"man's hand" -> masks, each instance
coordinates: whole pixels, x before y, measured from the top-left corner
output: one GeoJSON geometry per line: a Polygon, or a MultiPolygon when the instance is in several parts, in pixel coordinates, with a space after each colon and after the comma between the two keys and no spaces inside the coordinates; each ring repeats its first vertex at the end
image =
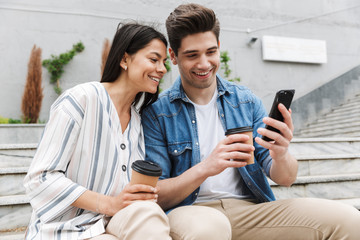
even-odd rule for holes
{"type": "Polygon", "coordinates": [[[281,131],[279,133],[263,128],[259,128],[258,133],[264,136],[266,136],[274,140],[270,142],[265,141],[257,137],[255,140],[257,143],[270,150],[270,154],[273,159],[281,159],[286,155],[291,139],[292,141],[294,128],[292,121],[291,114],[291,110],[288,111],[283,104],[278,104],[278,108],[284,118],[284,122],[279,121],[268,117],[265,117],[263,120],[264,123],[277,129],[281,131]]]}
{"type": "Polygon", "coordinates": [[[251,152],[255,150],[254,146],[245,143],[249,138],[249,136],[245,134],[233,134],[220,141],[216,147],[208,157],[198,164],[203,166],[202,168],[206,177],[213,176],[218,174],[225,170],[226,168],[233,167],[237,168],[245,166],[247,164],[246,161],[251,158],[251,152]],[[232,160],[233,159],[239,159],[237,160],[232,160]],[[243,160],[245,161],[238,161],[243,160]]]}
{"type": "Polygon", "coordinates": [[[259,128],[258,133],[264,136],[266,136],[274,140],[270,142],[265,141],[258,137],[255,138],[255,141],[262,146],[268,149],[273,160],[273,163],[270,170],[270,176],[272,180],[281,185],[290,186],[296,179],[298,166],[297,161],[288,151],[288,148],[293,136],[294,127],[292,121],[291,114],[291,110],[288,111],[283,104],[279,104],[278,108],[284,118],[284,122],[283,122],[267,117],[263,119],[264,123],[277,129],[281,131],[279,133],[263,128],[259,128]]]}

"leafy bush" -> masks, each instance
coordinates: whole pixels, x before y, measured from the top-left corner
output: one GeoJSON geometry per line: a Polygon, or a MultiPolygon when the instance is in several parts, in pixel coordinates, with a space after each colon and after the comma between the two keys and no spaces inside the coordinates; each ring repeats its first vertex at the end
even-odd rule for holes
{"type": "Polygon", "coordinates": [[[223,51],[220,53],[220,57],[221,69],[225,70],[224,71],[225,78],[232,82],[239,82],[241,81],[239,77],[231,78],[229,78],[230,75],[232,71],[229,66],[228,63],[231,59],[228,55],[228,51],[223,51]]]}
{"type": "Polygon", "coordinates": [[[51,55],[51,59],[47,59],[42,62],[42,65],[48,70],[51,75],[50,83],[55,84],[54,88],[55,92],[59,95],[60,95],[62,91],[59,80],[64,71],[63,69],[65,65],[69,63],[76,54],[82,52],[85,48],[82,42],[78,42],[77,44],[73,45],[73,49],[65,53],[60,54],[59,56],[51,55]]]}

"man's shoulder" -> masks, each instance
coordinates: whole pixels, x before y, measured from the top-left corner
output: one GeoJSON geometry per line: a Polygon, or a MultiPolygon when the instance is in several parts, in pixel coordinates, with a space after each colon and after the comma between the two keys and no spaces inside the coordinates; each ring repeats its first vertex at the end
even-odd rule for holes
{"type": "Polygon", "coordinates": [[[158,116],[159,115],[166,115],[171,114],[172,110],[172,105],[174,105],[174,102],[171,101],[171,96],[170,98],[171,93],[170,89],[168,89],[161,93],[156,101],[150,105],[145,108],[144,111],[145,114],[150,111],[154,114],[158,116]]]}
{"type": "Polygon", "coordinates": [[[230,98],[236,98],[237,100],[246,101],[254,101],[259,98],[251,91],[251,89],[246,86],[224,80],[222,82],[228,94],[226,94],[223,96],[230,98]]]}

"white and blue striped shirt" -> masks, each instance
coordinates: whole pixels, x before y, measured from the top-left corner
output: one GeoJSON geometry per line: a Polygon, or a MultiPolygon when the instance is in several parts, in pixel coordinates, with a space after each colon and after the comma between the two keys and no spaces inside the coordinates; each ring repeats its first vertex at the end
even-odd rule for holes
{"type": "Polygon", "coordinates": [[[144,159],[144,143],[140,117],[133,106],[131,110],[131,119],[126,130],[122,133],[120,121],[116,110],[107,92],[100,82],[92,82],[79,85],[63,93],[54,103],[51,108],[50,117],[31,165],[25,178],[24,183],[33,211],[27,234],[25,239],[83,239],[97,236],[105,231],[104,227],[107,222],[107,218],[100,214],[70,206],[86,189],[112,196],[118,195],[129,181],[131,172],[130,167],[132,162],[138,159],[144,159]]]}

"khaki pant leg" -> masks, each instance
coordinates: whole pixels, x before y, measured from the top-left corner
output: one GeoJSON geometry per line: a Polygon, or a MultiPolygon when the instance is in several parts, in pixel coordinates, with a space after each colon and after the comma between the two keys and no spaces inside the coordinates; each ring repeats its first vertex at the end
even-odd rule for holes
{"type": "Polygon", "coordinates": [[[310,240],[314,239],[333,240],[351,240],[360,239],[360,212],[351,206],[329,200],[310,198],[299,198],[297,199],[289,199],[276,201],[267,203],[255,204],[247,201],[232,199],[223,199],[222,202],[225,213],[229,218],[232,225],[233,240],[244,240],[248,239],[255,240],[259,239],[274,240],[292,240],[303,239],[310,240]]]}
{"type": "Polygon", "coordinates": [[[110,234],[102,234],[93,238],[90,239],[92,240],[118,240],[120,239],[110,234]]]}
{"type": "Polygon", "coordinates": [[[149,201],[140,201],[132,204],[123,209],[114,215],[107,226],[106,231],[107,234],[110,234],[122,240],[138,240],[142,239],[153,240],[171,240],[169,233],[170,229],[168,219],[166,215],[160,207],[156,203],[149,201]]]}
{"type": "Polygon", "coordinates": [[[183,207],[179,207],[171,211],[168,215],[169,220],[170,224],[170,234],[173,240],[231,240],[231,227],[229,221],[224,214],[217,210],[209,207],[199,206],[185,206],[183,207]]]}

